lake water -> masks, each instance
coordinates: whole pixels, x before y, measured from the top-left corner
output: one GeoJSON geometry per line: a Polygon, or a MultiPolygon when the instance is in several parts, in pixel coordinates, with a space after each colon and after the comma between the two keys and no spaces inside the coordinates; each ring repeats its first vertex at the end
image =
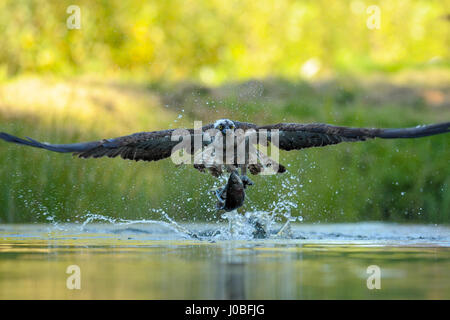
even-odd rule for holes
{"type": "Polygon", "coordinates": [[[371,223],[343,224],[293,224],[289,236],[272,236],[268,239],[252,239],[240,234],[226,234],[226,224],[188,224],[175,228],[172,224],[144,221],[122,223],[49,225],[0,225],[0,299],[378,299],[450,299],[450,228],[445,226],[371,223]],[[73,264],[79,267],[81,289],[68,290],[66,269],[73,264]],[[372,265],[379,266],[381,289],[369,289],[367,268],[372,265]],[[185,233],[185,228],[199,235],[196,239],[185,233]]]}

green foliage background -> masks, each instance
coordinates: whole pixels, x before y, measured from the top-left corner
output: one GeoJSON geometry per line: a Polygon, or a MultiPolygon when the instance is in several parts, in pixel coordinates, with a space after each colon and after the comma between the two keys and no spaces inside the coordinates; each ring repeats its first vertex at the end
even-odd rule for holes
{"type": "MultiPolygon", "coordinates": [[[[268,1],[137,1],[65,1],[2,0],[0,6],[0,130],[51,142],[68,142],[106,138],[137,132],[192,125],[193,120],[211,121],[222,117],[255,122],[324,122],[342,125],[376,127],[401,127],[450,120],[449,1],[268,1]],[[81,30],[68,30],[66,7],[74,4],[81,7],[81,30]],[[381,10],[381,29],[371,30],[366,26],[368,5],[378,5],[381,10]]],[[[287,175],[253,178],[257,185],[248,191],[249,200],[243,210],[280,210],[316,222],[376,220],[450,223],[450,154],[447,134],[418,140],[376,141],[340,145],[281,154],[282,162],[289,165],[287,175]]],[[[175,168],[169,160],[156,163],[133,163],[118,159],[78,160],[67,156],[0,143],[0,223],[11,222],[84,221],[89,213],[124,219],[160,218],[163,211],[179,221],[218,220],[221,216],[213,211],[214,200],[207,191],[221,183],[188,167],[175,168]]]]}
{"type": "Polygon", "coordinates": [[[247,0],[175,0],[161,1],[119,0],[91,1],[87,0],[69,1],[4,0],[0,4],[0,67],[8,76],[26,72],[45,72],[65,74],[98,73],[106,74],[129,73],[136,77],[137,71],[153,79],[181,80],[194,78],[216,83],[241,78],[275,76],[298,77],[301,66],[311,58],[319,59],[324,73],[369,72],[376,70],[393,71],[412,66],[423,66],[434,57],[436,62],[448,66],[450,33],[448,14],[450,5],[448,0],[374,1],[366,2],[358,0],[349,1],[247,0]],[[77,4],[81,10],[81,30],[66,29],[67,6],[77,4]],[[369,5],[378,5],[381,11],[381,29],[370,30],[365,24],[369,16],[366,11],[369,5]]]}

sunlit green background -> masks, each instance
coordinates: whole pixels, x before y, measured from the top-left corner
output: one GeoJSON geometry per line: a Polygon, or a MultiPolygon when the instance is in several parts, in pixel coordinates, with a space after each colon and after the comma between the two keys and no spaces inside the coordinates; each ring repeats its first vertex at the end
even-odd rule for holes
{"type": "MultiPolygon", "coordinates": [[[[211,1],[62,1],[2,0],[0,6],[0,130],[45,141],[60,143],[113,137],[139,131],[191,126],[194,120],[209,121],[223,117],[260,123],[281,122],[324,122],[349,126],[400,127],[450,120],[450,1],[444,1],[211,1]],[[81,8],[81,30],[69,30],[66,25],[68,6],[76,4],[81,8]],[[366,11],[373,4],[380,9],[380,29],[371,29],[366,25],[372,14],[366,11]]],[[[282,163],[288,164],[289,173],[281,176],[255,177],[256,185],[248,191],[249,200],[243,210],[275,210],[289,212],[310,222],[377,220],[450,223],[450,163],[449,134],[409,141],[376,141],[348,144],[281,154],[282,163]]],[[[221,216],[213,211],[214,201],[207,191],[214,186],[214,179],[189,167],[177,168],[168,160],[157,163],[134,163],[117,159],[81,160],[62,155],[1,143],[0,148],[0,222],[84,221],[87,214],[134,219],[143,218],[161,218],[162,211],[179,221],[219,220],[221,216]]]]}
{"type": "Polygon", "coordinates": [[[264,0],[258,1],[222,0],[188,1],[184,0],[172,1],[109,0],[105,1],[26,1],[4,0],[0,5],[0,28],[2,35],[0,42],[0,64],[4,77],[27,72],[77,74],[93,73],[136,76],[138,74],[153,80],[179,80],[194,79],[216,84],[232,80],[258,77],[281,76],[297,80],[307,62],[319,65],[323,74],[350,73],[369,73],[376,70],[395,71],[410,67],[425,67],[432,64],[448,66],[450,28],[448,18],[450,3],[444,0],[404,1],[287,1],[264,0]],[[67,7],[74,4],[81,8],[81,30],[75,31],[66,29],[67,7]],[[367,14],[367,7],[376,5],[380,8],[381,28],[372,30],[366,26],[371,14],[367,14]]]}

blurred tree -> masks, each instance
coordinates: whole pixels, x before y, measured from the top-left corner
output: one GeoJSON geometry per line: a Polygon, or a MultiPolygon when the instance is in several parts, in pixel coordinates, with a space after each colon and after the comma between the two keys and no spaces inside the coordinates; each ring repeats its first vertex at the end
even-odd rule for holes
{"type": "Polygon", "coordinates": [[[328,1],[268,0],[252,1],[186,0],[150,1],[128,0],[90,1],[84,0],[72,1],[3,0],[0,4],[0,75],[15,75],[25,72],[68,74],[92,73],[113,74],[124,74],[131,72],[156,80],[196,79],[208,83],[219,83],[223,81],[253,77],[282,76],[291,78],[312,77],[318,74],[368,72],[375,70],[393,71],[406,67],[421,67],[438,64],[445,67],[449,67],[450,21],[446,18],[449,8],[449,1],[431,0],[388,1],[378,0],[369,3],[359,0],[332,2],[328,1]],[[70,30],[66,27],[67,7],[74,4],[81,8],[82,26],[80,30],[70,30]],[[369,15],[366,8],[370,5],[378,5],[381,13],[380,29],[369,29],[366,24],[369,15]]]}

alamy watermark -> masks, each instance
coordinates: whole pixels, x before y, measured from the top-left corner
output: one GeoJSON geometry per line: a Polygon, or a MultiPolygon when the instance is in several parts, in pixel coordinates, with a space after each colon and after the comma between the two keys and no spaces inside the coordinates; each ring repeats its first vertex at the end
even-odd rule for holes
{"type": "Polygon", "coordinates": [[[70,5],[68,8],[67,6],[66,13],[71,15],[67,18],[66,23],[67,28],[71,30],[76,29],[81,29],[81,10],[79,6],[75,5],[70,5]]]}
{"type": "Polygon", "coordinates": [[[277,173],[278,169],[279,152],[278,148],[270,148],[271,154],[267,155],[269,142],[276,147],[279,145],[279,130],[253,129],[244,130],[240,128],[227,130],[224,132],[216,128],[203,129],[201,121],[194,121],[194,130],[180,129],[174,130],[171,135],[171,141],[178,142],[172,149],[171,156],[173,163],[178,164],[185,164],[204,165],[205,167],[220,166],[259,165],[265,168],[271,168],[268,171],[277,173]]]}
{"type": "Polygon", "coordinates": [[[71,275],[66,279],[66,285],[67,289],[72,290],[76,289],[79,290],[81,289],[81,270],[79,266],[77,265],[71,265],[67,267],[66,272],[66,273],[71,275]]]}
{"type": "Polygon", "coordinates": [[[366,12],[369,16],[366,21],[366,25],[370,30],[379,29],[380,29],[381,25],[381,10],[379,6],[375,5],[370,5],[372,6],[367,7],[366,12]]]}
{"type": "Polygon", "coordinates": [[[366,285],[369,290],[377,289],[381,289],[381,270],[379,266],[375,265],[370,265],[369,267],[368,265],[366,272],[370,275],[367,279],[366,285]]]}

